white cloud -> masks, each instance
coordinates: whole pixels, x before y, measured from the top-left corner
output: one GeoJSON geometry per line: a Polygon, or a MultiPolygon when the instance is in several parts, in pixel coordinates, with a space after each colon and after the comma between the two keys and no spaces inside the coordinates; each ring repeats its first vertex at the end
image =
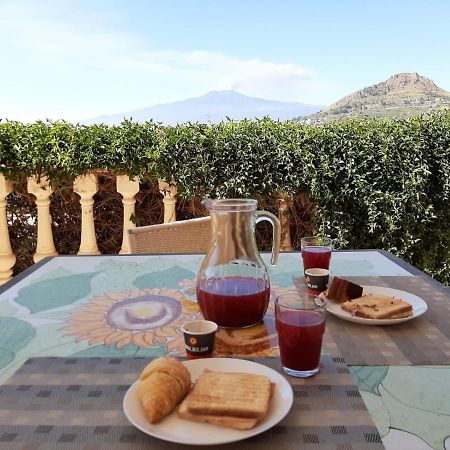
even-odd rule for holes
{"type": "Polygon", "coordinates": [[[227,55],[202,51],[194,51],[184,56],[185,61],[197,70],[208,75],[212,83],[212,88],[219,90],[233,89],[249,95],[272,98],[280,100],[297,100],[310,88],[316,84],[316,76],[313,70],[290,63],[276,63],[259,59],[240,59],[227,55]]]}
{"type": "Polygon", "coordinates": [[[291,63],[279,63],[258,59],[244,59],[220,53],[196,50],[182,52],[177,50],[162,51],[152,47],[152,43],[133,33],[115,30],[106,16],[100,20],[77,11],[76,3],[54,2],[11,2],[0,4],[0,38],[13,60],[20,54],[20,60],[9,68],[8,72],[0,71],[0,94],[3,98],[1,116],[9,116],[15,110],[15,118],[25,120],[31,118],[65,118],[69,120],[84,118],[96,115],[127,111],[163,102],[179,100],[214,90],[233,89],[248,95],[272,99],[311,102],[320,87],[313,70],[291,63]],[[28,90],[21,88],[7,96],[2,90],[2,86],[14,84],[27,68],[35,73],[26,79],[28,90]]]}

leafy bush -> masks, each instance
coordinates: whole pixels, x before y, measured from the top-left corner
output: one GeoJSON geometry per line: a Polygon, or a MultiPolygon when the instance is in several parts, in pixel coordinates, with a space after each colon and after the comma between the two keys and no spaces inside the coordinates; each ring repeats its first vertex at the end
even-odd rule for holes
{"type": "MultiPolygon", "coordinates": [[[[446,230],[450,219],[450,111],[445,111],[435,115],[403,120],[356,119],[332,123],[319,127],[291,122],[279,122],[268,119],[223,122],[211,125],[197,123],[166,126],[149,122],[141,124],[126,120],[119,126],[94,125],[90,126],[74,125],[65,122],[24,124],[13,122],[0,123],[0,171],[15,181],[20,195],[9,196],[9,208],[19,227],[27,219],[24,213],[30,203],[23,187],[25,174],[48,174],[57,191],[65,185],[66,204],[53,202],[53,213],[63,221],[63,216],[56,210],[77,201],[76,196],[67,197],[68,186],[75,177],[89,170],[96,170],[103,174],[125,173],[139,177],[149,184],[138,197],[137,219],[141,225],[161,218],[157,187],[150,181],[160,178],[175,182],[183,200],[178,205],[180,217],[191,217],[202,213],[197,200],[203,197],[258,197],[265,207],[276,211],[279,195],[291,196],[295,201],[291,210],[291,229],[295,245],[304,231],[324,233],[334,238],[337,248],[381,248],[390,251],[446,283],[450,283],[450,233],[446,230]],[[145,208],[152,208],[152,213],[146,216],[145,208]],[[302,229],[300,218],[308,222],[302,229]]],[[[103,222],[99,236],[108,243],[102,250],[112,252],[119,247],[121,221],[119,196],[116,201],[116,214],[105,215],[109,205],[100,216],[103,222]],[[108,229],[117,229],[109,235],[108,229]]],[[[64,239],[59,239],[62,252],[73,251],[73,247],[64,247],[64,239]]],[[[107,182],[101,189],[110,193],[114,190],[107,182]]],[[[28,214],[36,214],[31,208],[28,214]]]]}

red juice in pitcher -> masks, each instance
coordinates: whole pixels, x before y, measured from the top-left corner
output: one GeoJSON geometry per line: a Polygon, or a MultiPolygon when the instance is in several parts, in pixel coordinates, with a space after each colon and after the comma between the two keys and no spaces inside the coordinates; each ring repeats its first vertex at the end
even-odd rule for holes
{"type": "Polygon", "coordinates": [[[307,246],[302,249],[302,254],[303,260],[304,270],[311,268],[318,268],[329,269],[331,256],[331,248],[327,247],[319,246],[307,246]]]}
{"type": "Polygon", "coordinates": [[[315,311],[294,311],[285,310],[277,312],[276,323],[279,341],[281,360],[283,366],[296,371],[310,371],[319,367],[322,342],[323,335],[325,331],[325,316],[315,311]]]}
{"type": "Polygon", "coordinates": [[[242,277],[237,276],[235,277],[213,278],[202,282],[197,289],[197,300],[201,311],[205,319],[215,322],[221,327],[232,328],[239,328],[253,325],[261,321],[267,309],[270,295],[270,286],[267,280],[262,279],[242,277]]]}

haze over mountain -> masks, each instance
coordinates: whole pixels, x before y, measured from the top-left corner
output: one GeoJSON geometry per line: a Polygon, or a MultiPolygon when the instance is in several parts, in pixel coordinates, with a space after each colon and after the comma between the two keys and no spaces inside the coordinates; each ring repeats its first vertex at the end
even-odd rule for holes
{"type": "Polygon", "coordinates": [[[380,83],[362,89],[344,97],[332,105],[317,113],[304,117],[299,117],[298,120],[308,123],[319,123],[359,116],[398,118],[405,118],[419,115],[425,113],[432,113],[441,109],[450,108],[450,93],[440,88],[431,80],[416,73],[399,73],[380,83]]]}
{"type": "Polygon", "coordinates": [[[216,123],[228,118],[236,120],[259,118],[267,116],[273,119],[285,120],[317,112],[322,109],[323,105],[313,105],[295,102],[287,102],[268,100],[244,95],[232,90],[226,91],[212,91],[202,96],[165,104],[159,104],[146,108],[124,113],[102,116],[80,121],[85,124],[104,123],[111,125],[118,124],[125,118],[132,118],[136,121],[143,122],[152,119],[156,122],[161,122],[165,124],[172,124],[188,122],[216,123]]]}

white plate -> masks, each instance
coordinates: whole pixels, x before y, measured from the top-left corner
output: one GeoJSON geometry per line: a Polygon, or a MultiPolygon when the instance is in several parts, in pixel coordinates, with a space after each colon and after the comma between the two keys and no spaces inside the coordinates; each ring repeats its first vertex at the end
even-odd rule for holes
{"type": "Polygon", "coordinates": [[[175,411],[157,424],[150,424],[146,418],[137,395],[137,380],[126,392],[123,402],[123,408],[126,416],[133,425],[145,433],[163,440],[182,444],[201,445],[213,445],[238,441],[259,434],[275,425],[284,418],[291,408],[293,401],[293,393],[291,385],[282,375],[272,369],[257,363],[245,360],[226,358],[207,358],[195,360],[186,361],[182,362],[190,372],[192,380],[194,382],[205,369],[228,372],[244,372],[265,375],[271,379],[276,385],[270,404],[267,416],[253,428],[249,430],[237,430],[210,424],[199,423],[180,419],[175,411]]]}
{"type": "MultiPolygon", "coordinates": [[[[334,302],[327,299],[327,310],[332,314],[340,318],[351,322],[370,325],[390,325],[405,322],[424,314],[427,309],[427,305],[424,300],[413,294],[403,291],[384,287],[370,286],[363,286],[363,295],[372,294],[379,294],[393,297],[404,300],[412,305],[413,309],[413,315],[405,318],[391,319],[371,319],[353,316],[352,314],[342,309],[340,304],[334,302]]],[[[326,299],[326,297],[323,293],[318,296],[326,299]]]]}

